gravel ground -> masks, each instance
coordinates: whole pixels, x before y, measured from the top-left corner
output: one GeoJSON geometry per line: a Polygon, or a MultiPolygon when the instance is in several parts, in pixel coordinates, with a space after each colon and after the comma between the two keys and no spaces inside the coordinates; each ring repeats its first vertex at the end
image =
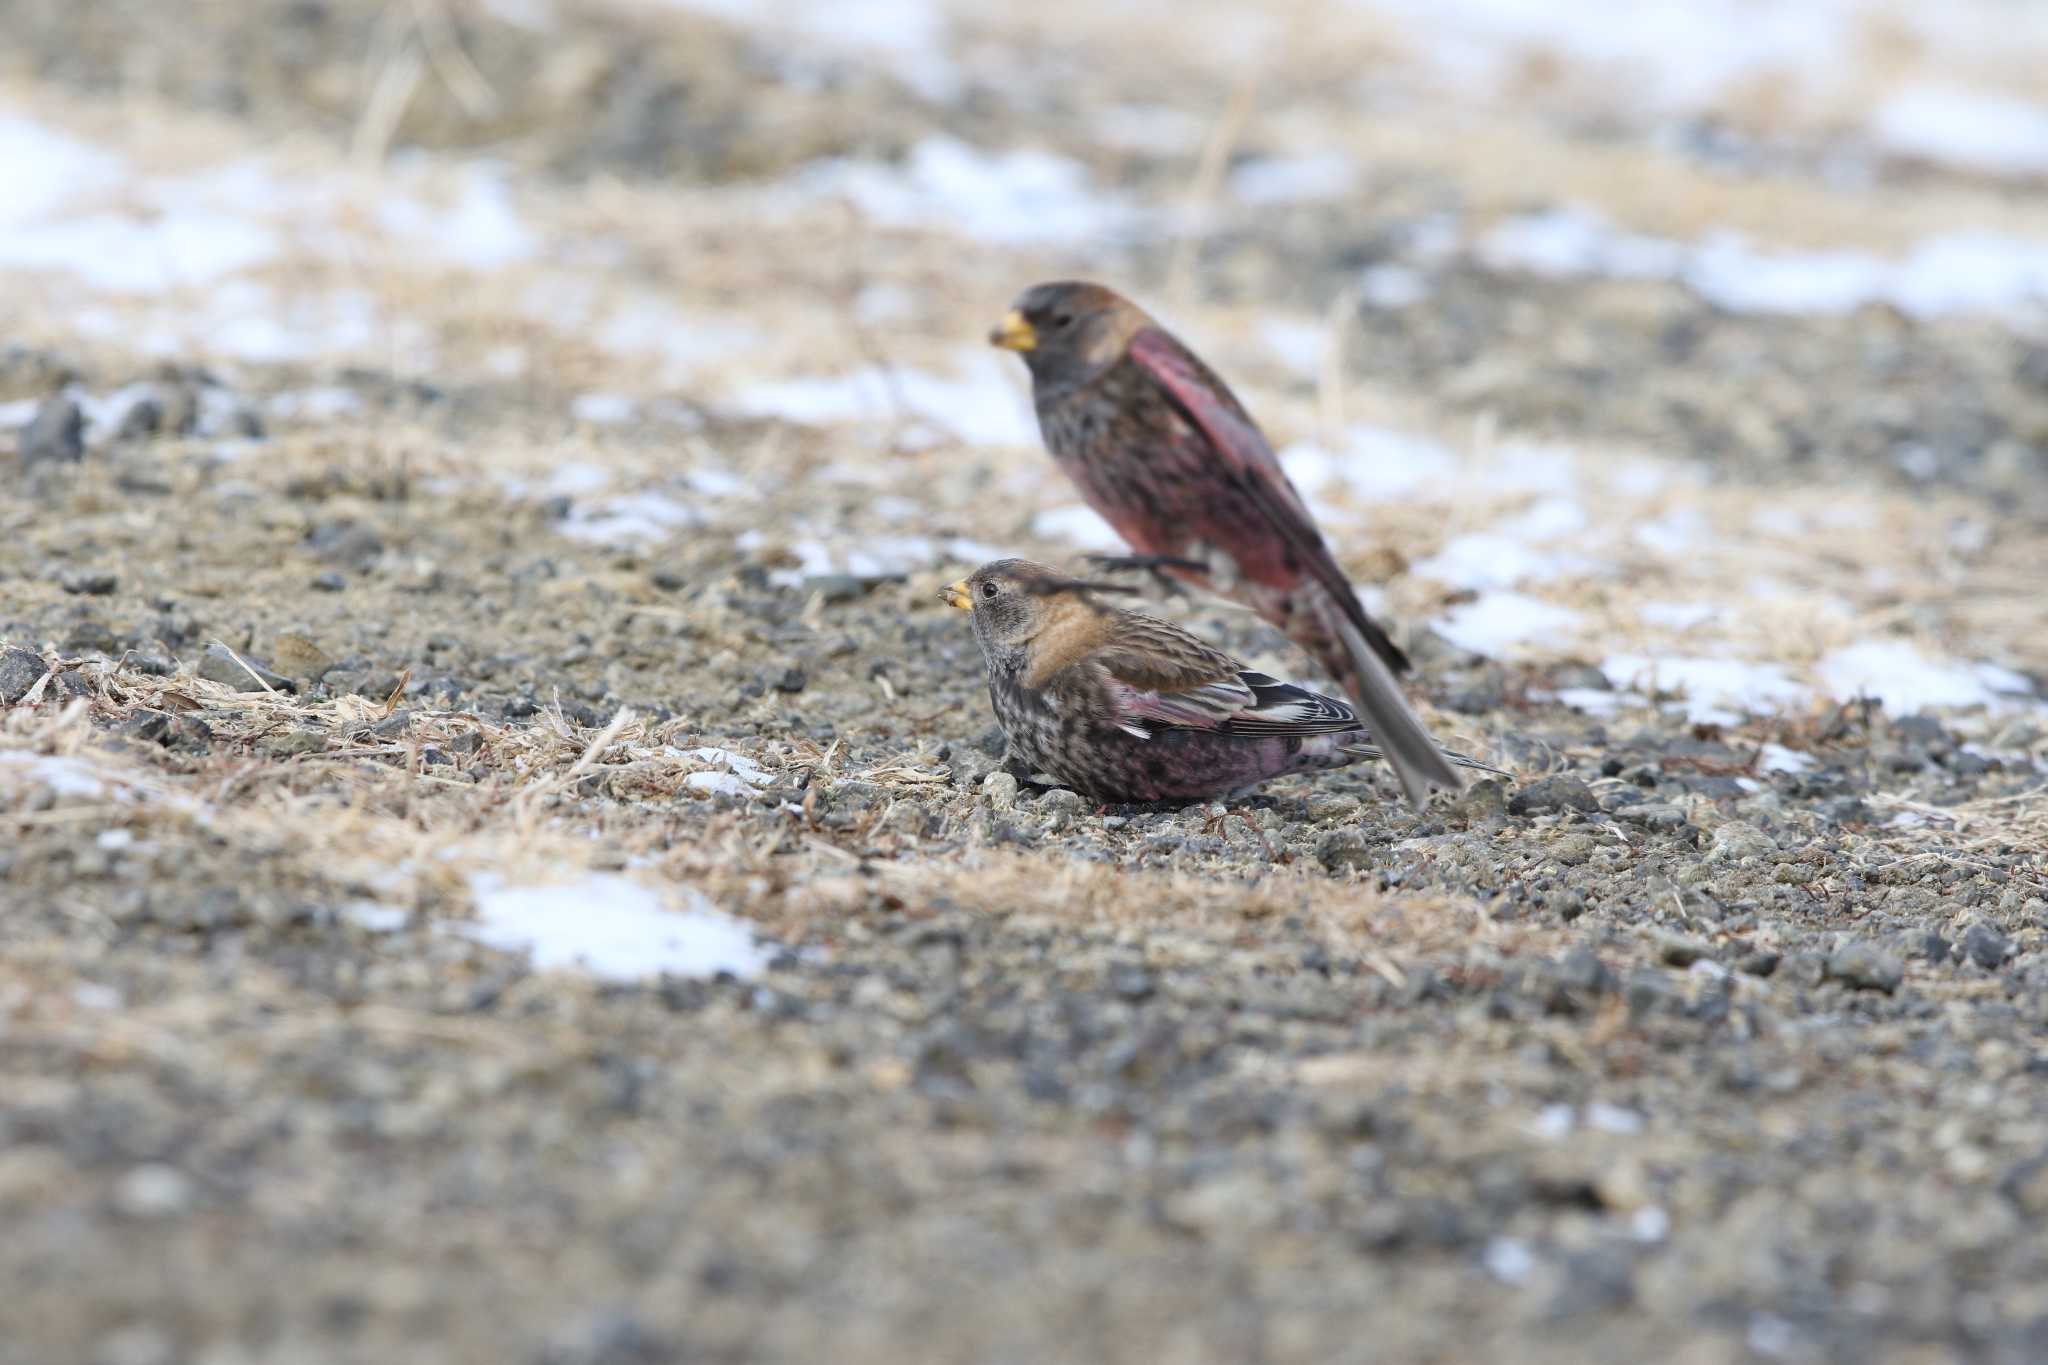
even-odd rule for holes
{"type": "MultiPolygon", "coordinates": [[[[1395,497],[1337,536],[1420,660],[1416,692],[1446,739],[1516,771],[1416,815],[1369,769],[1283,782],[1230,805],[1117,809],[1019,785],[999,768],[971,635],[934,595],[959,562],[862,568],[841,549],[909,529],[1055,557],[1031,510],[1062,497],[1028,445],[776,417],[488,312],[513,285],[379,280],[438,331],[436,357],[227,361],[197,343],[151,359],[41,294],[0,357],[0,403],[24,404],[0,496],[0,1360],[118,1365],[436,1361],[2042,1360],[2048,1350],[2048,1006],[2048,732],[2037,584],[2048,546],[2048,350],[2003,320],[1734,314],[1668,281],[1531,278],[1418,244],[1433,214],[1530,207],[1530,157],[1568,185],[1614,165],[1646,168],[1608,201],[1619,216],[1662,177],[1706,186],[1703,210],[1754,226],[1790,195],[1800,220],[1944,222],[1999,199],[2004,221],[2041,221],[2039,194],[1886,165],[1839,203],[1792,131],[1730,167],[1681,138],[1540,114],[1363,132],[1329,74],[1383,38],[1333,39],[1292,103],[1242,131],[1254,153],[1350,128],[1368,163],[1369,207],[1222,208],[1189,251],[876,235],[852,264],[759,203],[705,209],[702,190],[835,155],[896,156],[935,127],[1001,147],[1015,126],[1072,153],[1109,97],[1182,102],[1207,69],[1176,40],[1145,67],[1124,29],[960,20],[963,51],[1002,39],[1025,93],[976,78],[941,94],[859,60],[793,59],[770,38],[678,12],[564,5],[548,30],[451,9],[460,46],[495,91],[538,92],[480,114],[451,79],[425,80],[382,136],[443,177],[480,148],[518,173],[536,220],[608,223],[627,244],[599,267],[624,288],[838,337],[877,284],[914,299],[874,343],[913,360],[970,346],[1017,283],[1101,263],[1170,298],[1286,435],[1323,409],[1578,448],[1594,531],[1690,500],[1722,528],[1772,507],[1858,506],[1869,517],[1768,548],[1772,573],[1915,646],[2008,661],[2032,702],[1919,711],[1817,697],[1767,716],[1708,715],[1661,694],[1588,710],[1559,700],[1617,686],[1594,644],[1474,651],[1434,626],[1475,593],[1415,573],[1467,513],[1395,497]],[[760,973],[615,979],[536,967],[463,931],[487,875],[523,882],[624,875],[742,916],[773,946],[760,973]],[[1321,319],[1335,297],[1343,386],[1254,354],[1255,308],[1321,319]],[[1391,310],[1343,302],[1346,282],[1377,263],[1427,276],[1428,303],[1391,310]],[[1612,503],[1645,448],[1674,470],[1666,503],[1612,503]],[[711,454],[752,483],[742,498],[690,477],[711,454]],[[530,352],[523,376],[482,359],[510,335],[530,352]],[[833,563],[798,546],[798,523],[828,528],[833,563]],[[659,534],[602,533],[637,507],[659,534]],[[594,464],[608,491],[548,477],[594,464]]],[[[408,41],[392,7],[82,6],[17,2],[3,69],[23,104],[173,164],[282,139],[310,164],[358,152],[378,54],[408,41]]],[[[1741,607],[1724,638],[1802,662],[1849,628],[1741,586],[1767,552],[1742,539],[1571,586],[1591,629],[1631,642],[1641,596],[1704,583],[1741,607]]],[[[1304,666],[1244,615],[1184,601],[1161,607],[1271,668],[1304,666]]],[[[1200,148],[1090,164],[1136,196],[1177,196],[1200,148]]],[[[814,337],[781,335],[764,373],[809,373],[814,337]]]]}

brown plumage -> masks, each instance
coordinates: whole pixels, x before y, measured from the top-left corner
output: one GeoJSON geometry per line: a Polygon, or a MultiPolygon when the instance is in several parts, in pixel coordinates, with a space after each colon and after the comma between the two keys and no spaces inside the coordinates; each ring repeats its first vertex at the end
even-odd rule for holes
{"type": "Polygon", "coordinates": [[[991,336],[992,343],[1020,352],[1031,373],[1040,428],[1055,461],[1137,554],[1128,564],[1151,566],[1249,606],[1318,659],[1356,700],[1410,800],[1421,805],[1432,788],[1457,789],[1459,778],[1404,699],[1395,676],[1409,661],[1379,625],[1370,619],[1261,432],[1229,388],[1203,362],[1137,307],[1102,285],[1055,281],[1026,291],[991,336]]]}
{"type": "MultiPolygon", "coordinates": [[[[945,591],[948,602],[971,611],[994,709],[1008,740],[1010,764],[1101,800],[1127,802],[1186,801],[1225,795],[1284,774],[1339,767],[1381,755],[1348,704],[1260,674],[1170,622],[1101,602],[1102,587],[1014,558],[990,563],[945,591]]],[[[1448,761],[1474,767],[1486,766],[1453,754],[1448,761]]]]}

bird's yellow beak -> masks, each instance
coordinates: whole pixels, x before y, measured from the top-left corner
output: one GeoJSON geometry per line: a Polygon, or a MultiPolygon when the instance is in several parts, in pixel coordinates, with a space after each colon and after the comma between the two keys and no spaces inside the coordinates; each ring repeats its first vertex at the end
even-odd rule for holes
{"type": "Polygon", "coordinates": [[[939,595],[951,606],[972,612],[973,608],[973,600],[968,588],[968,582],[964,579],[948,585],[939,595]]]}
{"type": "Polygon", "coordinates": [[[1028,352],[1035,348],[1037,341],[1036,331],[1018,310],[1012,309],[1004,317],[998,327],[990,332],[991,345],[1020,352],[1028,352]]]}

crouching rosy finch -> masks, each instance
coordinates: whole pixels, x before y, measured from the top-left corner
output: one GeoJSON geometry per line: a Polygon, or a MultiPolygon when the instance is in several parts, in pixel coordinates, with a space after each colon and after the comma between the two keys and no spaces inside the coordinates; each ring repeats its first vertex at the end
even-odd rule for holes
{"type": "Polygon", "coordinates": [[[990,340],[1020,353],[1031,373],[1041,434],[1056,462],[1136,553],[1120,566],[1152,568],[1249,606],[1321,662],[1352,696],[1411,802],[1423,804],[1433,786],[1455,791],[1460,781],[1403,697],[1395,676],[1409,665],[1404,654],[1367,614],[1262,433],[1227,386],[1197,357],[1135,305],[1101,285],[1053,281],[1021,294],[990,340]]]}
{"type": "MultiPolygon", "coordinates": [[[[1008,762],[1104,802],[1186,801],[1225,795],[1285,774],[1334,768],[1382,756],[1374,738],[1349,704],[1258,673],[1168,621],[1104,605],[1094,596],[1105,586],[1076,580],[1026,560],[993,561],[943,591],[947,602],[971,612],[994,710],[1009,742],[1008,762]]],[[[1499,771],[1460,755],[1438,755],[1448,764],[1499,771]]]]}

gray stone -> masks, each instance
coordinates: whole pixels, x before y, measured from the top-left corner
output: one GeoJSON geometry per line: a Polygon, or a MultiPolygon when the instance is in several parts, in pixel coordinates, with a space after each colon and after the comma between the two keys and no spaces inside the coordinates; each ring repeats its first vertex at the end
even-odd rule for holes
{"type": "Polygon", "coordinates": [[[1316,846],[1316,858],[1328,871],[1369,870],[1373,867],[1372,850],[1362,834],[1352,829],[1338,829],[1323,836],[1316,846]]]}
{"type": "Polygon", "coordinates": [[[118,576],[111,571],[90,569],[64,571],[59,581],[63,590],[69,594],[102,596],[112,594],[118,587],[118,576]]]}
{"type": "Polygon", "coordinates": [[[17,647],[0,648],[0,703],[18,703],[49,669],[41,656],[29,650],[17,647]]]}
{"type": "Polygon", "coordinates": [[[1654,831],[1668,831],[1678,829],[1686,823],[1685,813],[1676,805],[1652,802],[1628,806],[1618,811],[1615,816],[1619,821],[1654,831]]]}
{"type": "Polygon", "coordinates": [[[1742,858],[1767,856],[1776,851],[1775,842],[1755,826],[1741,821],[1730,821],[1714,830],[1705,859],[1711,863],[1739,862],[1742,858]]]}
{"type": "Polygon", "coordinates": [[[1072,816],[1084,814],[1089,808],[1089,803],[1076,792],[1065,788],[1054,788],[1043,793],[1038,799],[1038,806],[1047,813],[1060,812],[1072,816]]]}
{"type": "Polygon", "coordinates": [[[1564,773],[1541,779],[1522,788],[1507,802],[1510,814],[1522,815],[1567,809],[1590,813],[1598,809],[1598,803],[1589,787],[1582,779],[1564,773]]]}
{"type": "Polygon", "coordinates": [[[271,691],[296,692],[297,686],[293,681],[269,669],[259,660],[244,654],[239,659],[218,641],[207,646],[197,670],[200,677],[245,692],[263,691],[266,683],[271,691]]]}
{"type": "Polygon", "coordinates": [[[1888,994],[1894,992],[1903,981],[1904,965],[1897,956],[1878,943],[1868,940],[1858,940],[1840,947],[1828,959],[1827,972],[1830,977],[1858,989],[1876,990],[1888,994]]]}
{"type": "Polygon", "coordinates": [[[1996,970],[2004,964],[2010,954],[2011,942],[2003,933],[1985,924],[1972,925],[1965,935],[1963,942],[1964,953],[1979,966],[1987,970],[1996,970]]]}
{"type": "Polygon", "coordinates": [[[1655,938],[1660,960],[1669,965],[1683,968],[1711,956],[1711,947],[1706,942],[1690,936],[1669,932],[1660,932],[1655,938]]]}
{"type": "Polygon", "coordinates": [[[22,466],[27,467],[43,462],[76,462],[82,459],[84,451],[84,421],[82,409],[76,401],[62,394],[45,399],[29,423],[21,431],[18,438],[18,449],[22,466]]]}
{"type": "Polygon", "coordinates": [[[997,771],[988,773],[981,781],[982,790],[992,808],[999,811],[1008,811],[1014,807],[1019,791],[1019,781],[1008,772],[997,771]]]}
{"type": "Polygon", "coordinates": [[[132,1168],[120,1181],[115,1191],[115,1204],[122,1213],[136,1219],[158,1219],[174,1216],[187,1210],[193,1202],[194,1193],[191,1180],[177,1168],[159,1163],[148,1163],[132,1168]]]}

